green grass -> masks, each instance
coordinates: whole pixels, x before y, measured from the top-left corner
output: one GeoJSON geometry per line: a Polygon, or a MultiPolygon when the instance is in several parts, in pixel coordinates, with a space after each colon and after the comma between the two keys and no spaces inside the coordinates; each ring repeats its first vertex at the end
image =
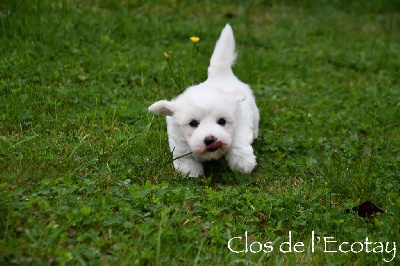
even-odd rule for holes
{"type": "MultiPolygon", "coordinates": [[[[209,265],[228,264],[348,264],[365,265],[382,264],[394,255],[383,253],[326,253],[320,242],[312,251],[312,230],[318,237],[335,237],[336,243],[329,243],[329,249],[336,250],[341,242],[378,241],[399,244],[400,186],[400,5],[395,1],[202,1],[48,1],[10,1],[0,3],[0,214],[0,264],[148,264],[152,265],[187,264],[209,265]],[[258,164],[251,176],[231,172],[224,161],[207,165],[207,177],[183,178],[174,171],[168,146],[165,119],[148,113],[147,107],[159,99],[170,99],[181,92],[174,82],[163,54],[171,50],[183,64],[179,76],[189,86],[193,43],[189,39],[190,35],[201,37],[194,83],[204,81],[211,52],[225,23],[230,23],[235,34],[239,56],[233,72],[253,88],[261,114],[259,138],[254,143],[258,164]],[[250,242],[274,242],[272,253],[232,253],[226,244],[233,237],[243,237],[247,230],[250,242]],[[344,211],[366,200],[372,201],[387,212],[368,221],[344,211]],[[293,243],[304,242],[304,253],[281,253],[278,246],[287,240],[290,230],[293,243]]],[[[245,247],[237,238],[233,246],[239,250],[245,247]]],[[[399,250],[391,263],[399,264],[399,250]]]]}

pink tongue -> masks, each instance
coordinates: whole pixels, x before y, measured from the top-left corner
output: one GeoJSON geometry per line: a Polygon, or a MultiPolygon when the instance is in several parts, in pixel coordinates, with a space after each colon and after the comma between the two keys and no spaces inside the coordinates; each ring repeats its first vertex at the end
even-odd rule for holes
{"type": "Polygon", "coordinates": [[[222,145],[221,141],[216,141],[211,144],[207,146],[207,149],[216,149],[222,146],[222,145]]]}

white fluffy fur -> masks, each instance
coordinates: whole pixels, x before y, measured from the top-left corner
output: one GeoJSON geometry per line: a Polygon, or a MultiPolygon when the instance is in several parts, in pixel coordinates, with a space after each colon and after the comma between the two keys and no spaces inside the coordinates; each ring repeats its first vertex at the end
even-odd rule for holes
{"type": "Polygon", "coordinates": [[[161,100],[148,107],[151,112],[167,116],[167,126],[169,141],[169,145],[175,159],[173,163],[175,168],[184,175],[188,174],[194,177],[204,173],[202,162],[219,158],[225,156],[232,170],[244,173],[250,173],[256,165],[256,159],[251,144],[258,135],[259,112],[253,95],[249,86],[241,82],[233,73],[231,67],[236,60],[235,43],[232,29],[228,23],[223,30],[211,58],[208,70],[208,79],[201,84],[189,87],[180,95],[171,101],[161,100]],[[206,145],[205,140],[213,137],[220,147],[213,151],[206,145]],[[189,125],[194,120],[199,123],[197,127],[189,125]],[[222,117],[226,123],[222,125],[218,122],[222,117]]]}

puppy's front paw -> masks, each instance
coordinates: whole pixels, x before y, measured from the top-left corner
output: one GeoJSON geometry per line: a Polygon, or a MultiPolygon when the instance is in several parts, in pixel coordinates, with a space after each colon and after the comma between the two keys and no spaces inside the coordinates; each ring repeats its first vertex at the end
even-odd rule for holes
{"type": "Polygon", "coordinates": [[[173,162],[175,169],[184,175],[189,174],[189,177],[197,177],[202,174],[203,174],[204,170],[203,169],[203,165],[199,162],[193,159],[185,158],[186,159],[181,158],[183,159],[178,159],[173,162]]]}
{"type": "Polygon", "coordinates": [[[238,172],[250,174],[256,165],[256,158],[254,154],[253,155],[253,150],[251,146],[248,146],[250,147],[232,149],[227,155],[227,160],[231,169],[234,171],[238,171],[238,172]]]}
{"type": "Polygon", "coordinates": [[[190,170],[189,171],[184,173],[185,174],[189,173],[189,177],[197,177],[202,174],[204,173],[204,172],[202,164],[200,164],[198,165],[192,166],[190,170]]]}

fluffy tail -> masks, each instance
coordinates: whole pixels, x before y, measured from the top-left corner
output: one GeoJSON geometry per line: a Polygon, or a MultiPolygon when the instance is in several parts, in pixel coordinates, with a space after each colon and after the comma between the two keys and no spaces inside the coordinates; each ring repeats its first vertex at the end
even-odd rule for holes
{"type": "Polygon", "coordinates": [[[235,41],[233,33],[231,26],[228,23],[222,31],[219,39],[216,44],[213,54],[210,61],[210,65],[208,69],[208,77],[211,78],[215,76],[227,74],[232,74],[231,66],[235,63],[236,58],[235,45],[235,41]]]}

